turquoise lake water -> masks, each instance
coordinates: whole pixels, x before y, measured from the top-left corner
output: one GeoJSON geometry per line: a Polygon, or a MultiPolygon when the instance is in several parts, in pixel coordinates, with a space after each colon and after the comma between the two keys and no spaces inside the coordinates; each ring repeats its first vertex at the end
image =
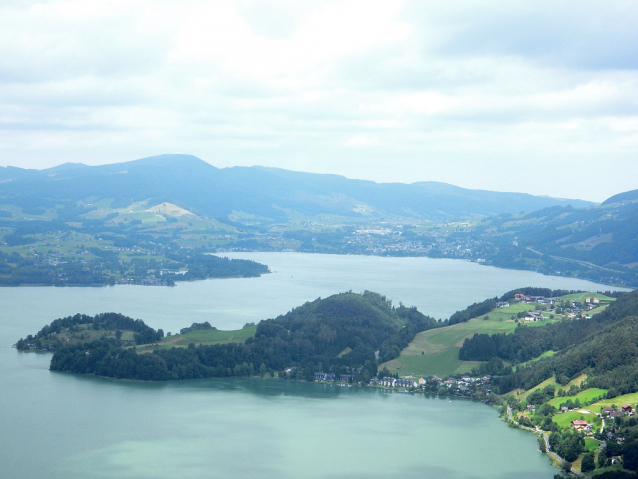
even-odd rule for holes
{"type": "Polygon", "coordinates": [[[492,268],[461,261],[420,258],[392,258],[281,253],[232,254],[268,264],[273,272],[260,278],[213,280],[181,284],[173,288],[126,286],[102,288],[2,288],[0,294],[0,477],[16,479],[39,477],[55,478],[384,478],[396,475],[439,478],[551,478],[555,472],[531,435],[505,426],[493,408],[477,403],[376,390],[258,379],[202,380],[158,384],[119,381],[49,372],[49,354],[19,353],[10,345],[60,316],[115,311],[142,319],[153,327],[175,332],[195,321],[207,321],[221,329],[235,329],[248,322],[276,316],[304,302],[348,290],[373,290],[441,319],[470,304],[520,286],[599,290],[611,288],[579,280],[543,276],[535,273],[492,268]]]}

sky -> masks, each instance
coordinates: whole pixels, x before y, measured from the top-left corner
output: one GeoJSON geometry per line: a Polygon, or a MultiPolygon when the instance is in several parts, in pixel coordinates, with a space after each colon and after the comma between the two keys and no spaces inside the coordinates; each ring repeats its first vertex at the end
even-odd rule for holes
{"type": "Polygon", "coordinates": [[[120,162],[166,153],[193,154],[217,167],[261,165],[385,182],[441,181],[462,187],[601,201],[614,194],[638,187],[638,1],[480,1],[421,0],[417,1],[191,0],[3,0],[0,4],[0,165],[43,169],[70,161],[93,165],[120,162]]]}

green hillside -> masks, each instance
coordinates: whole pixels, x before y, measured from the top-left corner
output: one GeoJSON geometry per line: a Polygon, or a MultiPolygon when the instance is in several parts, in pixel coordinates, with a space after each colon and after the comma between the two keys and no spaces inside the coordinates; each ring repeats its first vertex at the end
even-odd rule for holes
{"type": "Polygon", "coordinates": [[[418,332],[441,326],[437,321],[403,305],[395,308],[385,296],[367,291],[361,294],[343,293],[306,303],[277,318],[264,320],[256,326],[249,326],[237,331],[217,331],[209,323],[199,323],[183,330],[184,334],[163,338],[163,332],[153,330],[140,321],[117,315],[99,315],[94,318],[82,315],[56,320],[34,335],[18,341],[17,348],[55,351],[51,363],[51,370],[89,374],[126,379],[157,380],[188,379],[202,377],[250,376],[257,374],[284,374],[284,369],[294,370],[297,378],[312,379],[315,372],[331,372],[367,383],[377,372],[375,353],[387,360],[394,359],[418,332]],[[133,339],[128,339],[125,331],[133,331],[133,339]]]}
{"type": "MultiPolygon", "coordinates": [[[[529,303],[509,299],[509,306],[496,308],[496,299],[477,303],[451,316],[450,320],[463,320],[468,317],[472,319],[417,334],[412,342],[403,350],[398,358],[381,364],[380,368],[386,368],[403,376],[454,375],[470,372],[484,362],[490,360],[491,356],[468,357],[467,349],[481,338],[504,337],[520,329],[519,335],[526,339],[541,334],[545,326],[569,321],[568,312],[562,307],[574,301],[583,301],[587,298],[598,297],[604,304],[598,311],[616,299],[599,293],[579,292],[564,294],[554,298],[556,304],[539,308],[539,304],[529,303]],[[523,319],[530,312],[539,312],[543,320],[530,322],[523,319]],[[477,318],[471,316],[478,311],[482,312],[477,318]],[[483,305],[490,305],[493,309],[485,310],[483,305]],[[468,347],[465,340],[471,340],[468,347]]],[[[498,357],[507,363],[524,365],[526,361],[536,360],[551,355],[554,351],[529,345],[519,347],[517,344],[515,355],[508,356],[504,354],[498,357]]],[[[516,290],[503,295],[500,299],[513,298],[516,290]]],[[[545,290],[545,294],[557,293],[557,291],[545,290]]]]}

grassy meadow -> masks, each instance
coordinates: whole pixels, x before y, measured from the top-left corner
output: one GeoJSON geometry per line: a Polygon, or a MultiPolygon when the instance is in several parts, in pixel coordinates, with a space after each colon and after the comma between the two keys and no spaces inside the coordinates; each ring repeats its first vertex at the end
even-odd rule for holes
{"type": "MultiPolygon", "coordinates": [[[[419,333],[407,347],[403,350],[398,358],[380,365],[379,368],[387,367],[390,372],[396,372],[402,376],[454,375],[469,372],[480,363],[473,361],[460,361],[457,357],[465,339],[469,338],[476,334],[487,334],[491,335],[499,333],[511,334],[519,325],[515,320],[518,314],[536,310],[538,304],[528,304],[521,302],[511,302],[509,306],[504,308],[497,308],[482,316],[473,318],[469,322],[460,323],[419,333]]],[[[535,322],[521,322],[526,327],[539,327],[562,320],[562,316],[545,311],[542,313],[544,320],[535,322]],[[550,319],[553,314],[554,318],[550,319]]],[[[605,302],[615,300],[602,294],[588,292],[563,296],[560,299],[584,302],[587,297],[596,297],[605,302]]],[[[553,351],[547,351],[537,359],[551,355],[553,351]]],[[[605,308],[607,304],[604,304],[592,312],[598,312],[605,308]]]]}
{"type": "Polygon", "coordinates": [[[465,339],[479,333],[484,334],[509,333],[513,332],[517,326],[515,322],[511,320],[492,319],[490,314],[490,319],[476,318],[466,322],[422,332],[416,335],[413,341],[402,351],[400,356],[394,360],[381,364],[380,369],[387,367],[390,372],[397,372],[401,375],[423,376],[436,375],[441,376],[465,373],[470,371],[480,363],[473,361],[459,361],[458,352],[465,339]]]}
{"type": "Polygon", "coordinates": [[[191,343],[197,345],[208,345],[238,343],[244,343],[249,337],[255,337],[257,326],[248,326],[242,329],[226,331],[218,330],[202,330],[192,331],[182,335],[175,335],[164,337],[160,342],[136,347],[138,352],[150,352],[156,349],[169,349],[174,347],[183,348],[187,347],[191,343]]]}

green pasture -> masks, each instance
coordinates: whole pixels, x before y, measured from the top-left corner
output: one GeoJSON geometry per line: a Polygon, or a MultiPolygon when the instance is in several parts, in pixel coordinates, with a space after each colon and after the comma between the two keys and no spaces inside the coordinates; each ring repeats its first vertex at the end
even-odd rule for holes
{"type": "Polygon", "coordinates": [[[555,415],[552,419],[560,428],[570,428],[572,420],[585,420],[590,423],[593,423],[597,416],[593,413],[584,413],[577,411],[570,411],[563,414],[559,414],[555,415]]]}
{"type": "Polygon", "coordinates": [[[515,397],[520,400],[526,400],[530,394],[538,389],[543,389],[549,385],[553,385],[559,387],[559,386],[556,382],[554,377],[551,377],[530,389],[526,391],[516,394],[515,397]]]}
{"type": "Polygon", "coordinates": [[[589,406],[598,412],[599,412],[601,407],[609,407],[613,404],[619,407],[624,404],[628,404],[634,407],[638,404],[638,392],[632,393],[615,397],[611,399],[605,399],[597,402],[589,406]]]}
{"type": "Polygon", "coordinates": [[[511,315],[536,309],[535,308],[535,304],[529,304],[521,302],[510,302],[508,307],[498,308],[490,313],[488,314],[499,313],[511,315]]]}
{"type": "Polygon", "coordinates": [[[345,349],[340,352],[337,356],[339,358],[340,358],[347,354],[351,352],[353,350],[349,347],[346,347],[345,349]]]}
{"type": "Polygon", "coordinates": [[[533,392],[538,389],[543,389],[549,385],[555,385],[557,390],[561,389],[565,391],[569,390],[572,385],[580,387],[581,383],[587,379],[587,375],[581,375],[571,381],[564,386],[559,385],[555,380],[555,377],[549,378],[537,385],[525,391],[511,392],[507,394],[514,394],[517,399],[522,400],[526,400],[529,394],[533,392]]]}
{"type": "Polygon", "coordinates": [[[525,362],[519,364],[520,367],[525,366],[540,359],[547,357],[553,356],[556,352],[551,350],[543,353],[537,357],[525,362]]]}
{"type": "Polygon", "coordinates": [[[437,375],[443,377],[447,375],[467,373],[480,363],[474,362],[459,361],[458,356],[459,348],[454,347],[450,347],[436,353],[420,355],[401,356],[394,360],[381,364],[379,368],[387,367],[390,372],[397,372],[402,376],[426,376],[437,375]]]}
{"type": "MultiPolygon", "coordinates": [[[[476,334],[493,334],[502,333],[509,334],[517,328],[517,323],[509,319],[510,315],[520,311],[532,310],[534,306],[515,303],[509,308],[502,308],[507,314],[501,314],[499,309],[488,313],[489,319],[485,320],[484,315],[466,322],[426,331],[419,333],[401,353],[399,358],[381,365],[380,368],[387,367],[391,372],[398,371],[403,375],[411,374],[422,375],[450,375],[468,372],[480,363],[475,361],[467,362],[458,360],[458,352],[465,339],[469,338],[476,334]]],[[[546,325],[548,321],[534,323],[534,326],[546,325]]],[[[524,327],[532,326],[528,324],[524,327]]]]}
{"type": "Polygon", "coordinates": [[[585,438],[585,448],[588,452],[597,450],[600,446],[601,442],[591,438],[585,438]]]}
{"type": "Polygon", "coordinates": [[[166,343],[173,347],[184,347],[191,343],[207,345],[237,343],[243,343],[249,338],[255,336],[257,327],[255,326],[249,326],[239,330],[224,331],[220,330],[198,330],[189,332],[183,335],[176,335],[164,338],[161,343],[166,343]]]}
{"type": "Polygon", "coordinates": [[[615,301],[615,298],[609,297],[600,293],[587,292],[583,293],[579,293],[571,294],[559,297],[554,299],[566,300],[571,301],[575,301],[583,303],[585,302],[586,298],[591,297],[595,297],[602,301],[615,301]]]}
{"type": "MultiPolygon", "coordinates": [[[[573,402],[575,402],[577,398],[582,405],[586,404],[598,397],[604,397],[608,390],[596,388],[591,388],[581,392],[574,396],[556,397],[546,403],[553,406],[558,409],[561,403],[565,403],[569,398],[573,402]]],[[[588,406],[582,406],[588,408],[588,406]]]]}
{"type": "Polygon", "coordinates": [[[221,331],[223,330],[202,330],[192,331],[183,335],[175,335],[164,337],[160,342],[136,347],[137,353],[146,353],[158,349],[185,348],[192,343],[196,345],[208,345],[238,343],[243,343],[249,338],[255,335],[257,326],[249,326],[239,330],[221,331]]]}
{"type": "Polygon", "coordinates": [[[380,369],[386,367],[392,372],[396,371],[403,375],[449,375],[469,372],[480,363],[475,361],[466,362],[458,360],[458,352],[465,339],[479,333],[484,334],[509,333],[513,332],[517,326],[513,321],[499,321],[494,319],[484,320],[482,315],[467,322],[430,330],[417,334],[413,340],[401,353],[398,359],[380,365],[380,369]]]}
{"type": "Polygon", "coordinates": [[[605,310],[609,305],[609,303],[605,303],[597,307],[592,310],[590,310],[587,314],[592,316],[605,310]]]}

